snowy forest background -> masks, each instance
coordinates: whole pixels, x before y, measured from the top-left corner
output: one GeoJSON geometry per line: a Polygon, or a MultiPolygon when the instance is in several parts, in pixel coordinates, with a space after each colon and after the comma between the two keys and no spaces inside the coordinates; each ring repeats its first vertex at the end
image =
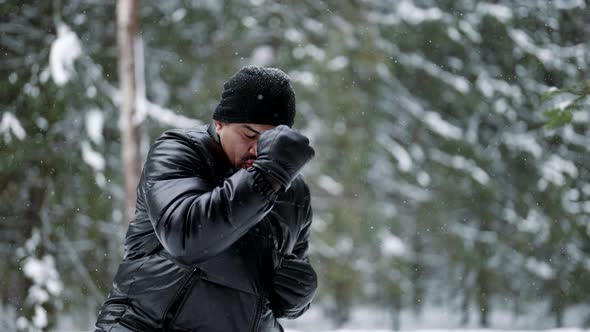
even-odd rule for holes
{"type": "MultiPolygon", "coordinates": [[[[320,326],[351,326],[362,311],[374,327],[402,329],[430,322],[431,327],[550,328],[563,326],[590,327],[590,127],[588,67],[590,60],[590,3],[586,0],[463,0],[265,1],[265,0],[141,1],[135,61],[137,88],[135,123],[138,127],[141,163],[151,142],[165,129],[208,123],[221,94],[223,81],[245,64],[280,67],[291,76],[297,96],[297,127],[309,136],[318,154],[304,172],[313,194],[314,218],[310,254],[321,284],[312,311],[286,326],[297,328],[320,326]]],[[[122,256],[126,227],[120,111],[116,2],[88,0],[55,1],[0,0],[0,202],[0,330],[90,330],[122,256]]]]}

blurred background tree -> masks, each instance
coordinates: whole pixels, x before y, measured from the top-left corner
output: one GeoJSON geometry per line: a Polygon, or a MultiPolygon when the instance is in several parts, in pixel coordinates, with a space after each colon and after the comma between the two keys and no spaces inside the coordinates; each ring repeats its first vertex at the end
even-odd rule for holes
{"type": "MultiPolygon", "coordinates": [[[[226,79],[245,64],[276,66],[290,74],[297,94],[298,112],[296,126],[308,135],[319,153],[304,173],[315,199],[311,256],[320,277],[320,289],[313,310],[323,310],[336,326],[350,325],[359,309],[366,308],[385,315],[379,324],[398,329],[409,325],[400,313],[409,311],[413,321],[428,321],[433,308],[449,312],[451,326],[546,327],[590,323],[589,298],[583,295],[590,291],[590,176],[587,165],[590,146],[587,71],[590,58],[587,2],[581,1],[410,1],[376,0],[275,2],[262,0],[234,1],[140,1],[140,27],[135,59],[137,86],[136,111],[142,163],[150,143],[166,128],[208,124],[226,79]],[[494,320],[494,312],[510,314],[512,321],[494,320]]],[[[0,326],[1,330],[90,329],[121,258],[126,224],[119,119],[120,104],[115,5],[82,0],[27,3],[0,1],[1,92],[0,139],[0,220],[1,284],[0,326]]],[[[297,326],[313,316],[310,312],[290,325],[297,326]]]]}

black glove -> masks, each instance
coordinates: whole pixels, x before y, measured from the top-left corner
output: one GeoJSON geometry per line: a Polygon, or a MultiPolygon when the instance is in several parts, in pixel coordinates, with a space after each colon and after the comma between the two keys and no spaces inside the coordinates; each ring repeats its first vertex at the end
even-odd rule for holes
{"type": "Polygon", "coordinates": [[[298,174],[305,164],[314,157],[315,151],[309,144],[309,139],[295,130],[284,125],[280,125],[275,128],[266,131],[260,136],[257,147],[257,157],[252,166],[265,174],[280,185],[283,190],[287,190],[293,180],[298,174]]]}
{"type": "Polygon", "coordinates": [[[272,286],[271,300],[272,306],[275,316],[279,317],[296,315],[307,306],[310,304],[317,289],[317,276],[312,266],[306,261],[298,258],[293,254],[289,254],[284,256],[280,264],[275,271],[272,286]]]}

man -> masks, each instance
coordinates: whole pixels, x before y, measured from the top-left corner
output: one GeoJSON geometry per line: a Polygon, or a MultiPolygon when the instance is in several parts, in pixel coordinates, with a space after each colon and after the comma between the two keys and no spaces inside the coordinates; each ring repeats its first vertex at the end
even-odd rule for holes
{"type": "Polygon", "coordinates": [[[278,69],[249,66],[240,70],[225,83],[221,100],[213,115],[213,125],[190,129],[169,130],[156,140],[149,152],[137,190],[137,203],[134,221],[130,223],[125,242],[125,256],[114,279],[113,287],[99,314],[95,331],[284,331],[276,318],[297,318],[308,309],[317,287],[317,276],[307,257],[308,240],[312,215],[309,189],[298,173],[315,154],[307,138],[291,128],[295,115],[295,96],[286,74],[278,69]]]}

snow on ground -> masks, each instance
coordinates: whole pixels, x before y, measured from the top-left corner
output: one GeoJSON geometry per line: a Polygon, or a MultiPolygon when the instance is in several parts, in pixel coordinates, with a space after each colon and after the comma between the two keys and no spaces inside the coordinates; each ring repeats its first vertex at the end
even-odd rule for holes
{"type": "MultiPolygon", "coordinates": [[[[505,332],[509,331],[512,332],[533,332],[537,331],[552,332],[574,332],[589,331],[577,328],[561,328],[563,329],[539,330],[504,330],[482,329],[458,329],[450,330],[440,329],[418,330],[413,330],[413,332],[446,332],[450,331],[457,332],[505,332]]],[[[375,329],[340,329],[336,330],[317,330],[312,332],[392,332],[395,330],[375,329]]],[[[285,332],[302,332],[304,331],[286,329],[285,332]]]]}
{"type": "Polygon", "coordinates": [[[465,324],[461,323],[462,316],[452,309],[452,302],[446,301],[437,304],[433,303],[425,304],[421,315],[416,315],[412,309],[403,309],[399,316],[399,328],[395,328],[390,314],[382,308],[370,305],[358,307],[351,312],[350,320],[342,326],[336,326],[320,308],[312,306],[303,316],[294,320],[279,320],[287,332],[362,332],[366,331],[377,332],[409,331],[416,332],[435,332],[458,331],[481,332],[518,332],[523,331],[532,332],[536,331],[555,332],[573,332],[590,331],[590,329],[582,329],[584,318],[587,314],[587,308],[583,306],[574,306],[566,310],[564,317],[564,328],[558,329],[554,328],[555,321],[551,315],[547,315],[548,303],[541,303],[516,315],[507,308],[498,307],[490,313],[489,318],[491,328],[485,329],[478,326],[479,313],[476,307],[471,307],[469,311],[470,321],[465,324]]]}
{"type": "MultiPolygon", "coordinates": [[[[548,303],[541,303],[516,315],[507,310],[499,307],[491,312],[489,317],[491,328],[483,329],[478,326],[478,311],[474,306],[469,310],[471,318],[467,324],[461,324],[461,316],[451,309],[451,301],[446,301],[445,304],[439,303],[425,304],[421,315],[417,315],[411,310],[404,308],[401,312],[400,329],[394,329],[391,317],[385,309],[374,306],[360,306],[351,311],[350,321],[341,326],[337,327],[318,306],[313,306],[302,316],[294,320],[279,320],[286,332],[392,332],[396,331],[421,332],[446,332],[450,331],[481,332],[581,332],[590,330],[580,328],[587,313],[587,307],[582,305],[570,307],[565,311],[564,320],[565,328],[558,329],[554,328],[554,319],[547,313],[548,303]]],[[[93,306],[89,311],[81,311],[76,315],[69,314],[59,316],[56,327],[50,332],[80,332],[93,331],[92,327],[96,319],[96,313],[93,306]]]]}

